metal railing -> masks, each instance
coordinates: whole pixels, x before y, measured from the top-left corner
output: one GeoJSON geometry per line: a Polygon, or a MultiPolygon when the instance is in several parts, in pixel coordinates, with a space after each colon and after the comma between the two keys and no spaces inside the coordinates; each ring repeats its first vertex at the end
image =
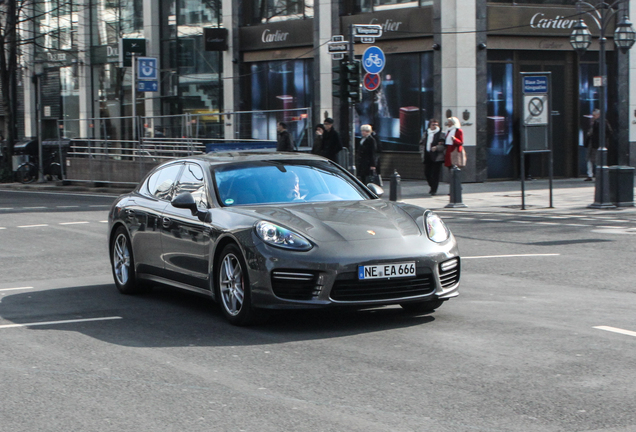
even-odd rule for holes
{"type": "Polygon", "coordinates": [[[214,151],[246,149],[271,149],[276,147],[276,124],[280,121],[286,122],[298,148],[310,149],[313,142],[310,108],[268,111],[225,113],[212,112],[166,116],[144,116],[136,117],[98,118],[60,121],[59,129],[64,137],[71,139],[66,164],[68,180],[105,183],[135,184],[155,165],[166,160],[214,151]],[[66,130],[75,132],[71,138],[66,136],[66,130]],[[232,137],[225,137],[231,131],[232,137]],[[136,127],[138,133],[132,133],[136,127]]]}

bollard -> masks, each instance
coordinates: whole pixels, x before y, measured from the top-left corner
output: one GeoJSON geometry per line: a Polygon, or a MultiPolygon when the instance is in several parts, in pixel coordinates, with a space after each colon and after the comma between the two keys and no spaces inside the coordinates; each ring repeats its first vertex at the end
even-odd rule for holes
{"type": "Polygon", "coordinates": [[[461,171],[457,166],[453,166],[450,171],[450,202],[444,207],[449,208],[462,208],[467,206],[462,203],[462,197],[461,190],[462,192],[461,179],[461,171]]]}
{"type": "Polygon", "coordinates": [[[390,190],[389,201],[397,201],[401,200],[401,177],[394,168],[394,173],[390,177],[390,190]]]}

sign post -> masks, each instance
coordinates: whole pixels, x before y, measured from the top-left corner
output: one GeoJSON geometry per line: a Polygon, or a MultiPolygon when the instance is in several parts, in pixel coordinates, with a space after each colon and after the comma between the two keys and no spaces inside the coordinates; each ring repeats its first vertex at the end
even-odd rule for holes
{"type": "Polygon", "coordinates": [[[551,105],[551,72],[521,72],[521,110],[522,114],[520,163],[522,204],[521,209],[525,211],[525,156],[534,153],[549,153],[549,207],[553,208],[553,167],[551,105]]]}

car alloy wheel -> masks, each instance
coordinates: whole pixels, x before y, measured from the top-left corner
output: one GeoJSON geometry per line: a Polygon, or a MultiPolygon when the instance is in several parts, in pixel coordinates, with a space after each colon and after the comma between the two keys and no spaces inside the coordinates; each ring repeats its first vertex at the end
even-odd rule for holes
{"type": "Polygon", "coordinates": [[[113,272],[116,280],[119,285],[125,285],[128,283],[130,275],[130,269],[131,259],[127,236],[123,233],[118,233],[113,243],[113,272]]]}
{"type": "Polygon", "coordinates": [[[230,316],[237,316],[241,311],[244,304],[245,294],[243,271],[238,258],[234,253],[227,253],[223,258],[221,265],[219,281],[222,302],[225,310],[230,316]]]}
{"type": "Polygon", "coordinates": [[[223,250],[217,262],[215,296],[222,309],[224,316],[231,324],[239,326],[245,326],[263,323],[268,319],[269,313],[262,309],[254,308],[252,305],[249,278],[247,271],[247,267],[241,251],[236,244],[228,244],[223,250]]]}

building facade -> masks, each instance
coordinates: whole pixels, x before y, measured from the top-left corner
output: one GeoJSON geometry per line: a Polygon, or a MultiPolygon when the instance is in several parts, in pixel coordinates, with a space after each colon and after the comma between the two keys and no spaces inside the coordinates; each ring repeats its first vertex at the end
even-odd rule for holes
{"type": "MultiPolygon", "coordinates": [[[[348,143],[352,120],[358,135],[360,124],[373,124],[381,142],[383,174],[397,170],[404,178],[423,178],[423,171],[417,144],[431,118],[458,117],[462,122],[468,159],[464,180],[515,179],[520,175],[521,72],[551,72],[552,100],[550,111],[555,177],[583,176],[585,163],[584,135],[589,127],[592,110],[601,107],[593,77],[598,76],[598,43],[596,39],[585,55],[574,53],[568,39],[580,15],[596,36],[599,32],[592,16],[579,14],[573,1],[565,0],[211,0],[41,0],[32,11],[35,18],[22,33],[36,33],[38,42],[23,52],[21,81],[24,111],[20,132],[27,136],[37,136],[36,96],[39,88],[42,98],[43,138],[100,136],[120,140],[130,136],[130,116],[153,118],[195,114],[223,120],[206,124],[206,137],[273,139],[276,120],[285,120],[300,145],[311,146],[311,125],[331,116],[348,143]],[[376,91],[363,91],[362,102],[356,105],[353,120],[333,91],[333,69],[336,65],[326,47],[335,34],[348,39],[351,24],[379,24],[383,35],[373,43],[385,53],[386,64],[380,75],[381,83],[376,91]],[[143,41],[146,56],[159,59],[158,91],[139,93],[133,107],[133,68],[121,66],[123,39],[143,41]],[[229,117],[213,114],[250,112],[249,126],[240,126],[229,117]],[[257,113],[271,110],[281,113],[273,119],[257,113]],[[99,123],[99,131],[91,129],[98,123],[81,119],[110,119],[99,123]],[[307,109],[302,121],[292,112],[307,109]]],[[[610,23],[607,62],[608,67],[607,116],[615,131],[609,150],[609,165],[636,165],[636,56],[615,50],[611,38],[616,17],[610,23]]],[[[548,176],[548,154],[535,154],[528,158],[530,175],[548,176]]],[[[615,17],[633,15],[636,2],[625,0],[617,8],[615,17]]],[[[358,58],[370,45],[357,41],[353,48],[358,58]]],[[[167,133],[153,130],[138,133],[167,133]]]]}

